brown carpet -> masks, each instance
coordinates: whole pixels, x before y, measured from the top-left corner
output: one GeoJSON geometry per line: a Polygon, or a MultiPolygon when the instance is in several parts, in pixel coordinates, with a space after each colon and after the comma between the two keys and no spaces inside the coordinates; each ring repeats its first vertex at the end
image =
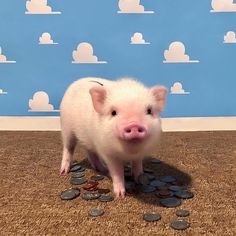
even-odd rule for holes
{"type": "MultiPolygon", "coordinates": [[[[157,177],[164,175],[174,175],[189,185],[191,190],[196,195],[193,199],[185,200],[180,208],[188,209],[192,214],[187,218],[192,227],[184,231],[176,231],[170,228],[169,223],[175,216],[176,209],[169,209],[159,206],[157,198],[152,194],[140,194],[136,196],[131,196],[108,203],[103,203],[96,201],[87,202],[79,197],[72,201],[61,201],[58,195],[62,190],[70,187],[69,180],[58,176],[61,157],[61,140],[59,132],[0,132],[0,235],[108,235],[199,235],[215,236],[236,235],[236,132],[163,133],[160,151],[155,155],[164,162],[156,167],[148,166],[154,169],[157,177]],[[149,224],[142,219],[142,214],[149,211],[158,211],[162,217],[161,221],[149,224]],[[88,216],[88,210],[93,207],[102,207],[106,213],[100,218],[92,218],[88,216]]],[[[84,152],[79,149],[75,158],[81,161],[84,157],[84,152]]],[[[111,183],[107,178],[99,185],[111,188],[111,183]]],[[[94,172],[90,168],[86,172],[87,177],[91,176],[94,172]]],[[[83,161],[87,168],[88,163],[83,161]]]]}

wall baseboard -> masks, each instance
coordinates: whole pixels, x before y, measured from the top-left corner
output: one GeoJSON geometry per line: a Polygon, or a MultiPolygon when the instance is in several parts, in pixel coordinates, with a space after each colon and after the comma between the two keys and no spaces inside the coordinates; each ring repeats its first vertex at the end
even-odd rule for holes
{"type": "MultiPolygon", "coordinates": [[[[162,126],[164,132],[179,131],[205,131],[228,130],[236,130],[236,116],[232,117],[201,117],[167,118],[162,118],[162,126]]],[[[0,130],[19,131],[60,131],[60,121],[59,117],[51,116],[35,116],[37,117],[30,116],[12,117],[4,116],[0,117],[0,130]]]]}

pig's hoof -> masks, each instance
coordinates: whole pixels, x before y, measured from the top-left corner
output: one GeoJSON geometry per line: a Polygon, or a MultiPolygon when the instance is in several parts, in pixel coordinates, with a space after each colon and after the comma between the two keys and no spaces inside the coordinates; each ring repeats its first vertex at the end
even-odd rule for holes
{"type": "Polygon", "coordinates": [[[64,163],[61,165],[60,174],[60,175],[64,176],[68,174],[70,169],[70,163],[64,163]]]}
{"type": "Polygon", "coordinates": [[[118,198],[120,197],[123,198],[125,197],[125,189],[126,188],[122,187],[117,186],[117,188],[115,185],[114,189],[114,193],[117,199],[118,198]]]}

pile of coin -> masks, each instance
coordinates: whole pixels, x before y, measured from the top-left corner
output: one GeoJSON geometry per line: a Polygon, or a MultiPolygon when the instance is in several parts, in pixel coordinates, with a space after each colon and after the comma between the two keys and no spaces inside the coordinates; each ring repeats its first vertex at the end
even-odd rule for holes
{"type": "MultiPolygon", "coordinates": [[[[161,176],[158,180],[153,173],[153,170],[149,168],[144,168],[144,173],[140,175],[136,182],[134,179],[131,172],[131,167],[129,164],[124,166],[125,174],[125,186],[127,194],[148,193],[154,193],[154,196],[158,198],[161,206],[168,208],[175,208],[181,205],[183,200],[193,198],[194,194],[192,192],[188,191],[186,187],[181,185],[175,176],[161,176]]],[[[82,191],[77,187],[73,187],[62,192],[61,192],[60,196],[62,200],[72,200],[81,195],[81,198],[88,201],[95,200],[102,202],[109,202],[114,200],[113,196],[109,194],[110,189],[103,189],[99,188],[99,181],[103,181],[104,177],[103,175],[95,175],[91,176],[89,180],[85,178],[85,170],[87,170],[75,161],[71,166],[70,170],[71,176],[70,183],[77,186],[82,184],[82,191]]],[[[182,230],[187,228],[191,225],[186,221],[178,218],[177,220],[173,220],[170,224],[170,227],[177,230],[182,230]]],[[[160,220],[161,218],[160,214],[155,212],[148,212],[143,215],[143,219],[146,221],[151,222],[160,220]]],[[[88,214],[93,217],[100,216],[104,214],[104,210],[99,208],[95,208],[90,210],[88,214]]],[[[176,211],[176,216],[181,217],[186,217],[190,215],[189,211],[181,209],[176,211]]],[[[156,159],[152,159],[150,162],[151,164],[156,165],[162,162],[156,159]]]]}

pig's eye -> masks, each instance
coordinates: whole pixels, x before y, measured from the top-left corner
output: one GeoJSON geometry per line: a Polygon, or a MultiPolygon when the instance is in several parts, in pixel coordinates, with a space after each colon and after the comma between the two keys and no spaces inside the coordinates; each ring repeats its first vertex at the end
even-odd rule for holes
{"type": "Polygon", "coordinates": [[[152,115],[152,109],[150,107],[146,109],[148,110],[146,111],[148,115],[152,115]]]}
{"type": "Polygon", "coordinates": [[[117,114],[117,113],[114,109],[111,113],[112,116],[116,116],[117,114]]]}

